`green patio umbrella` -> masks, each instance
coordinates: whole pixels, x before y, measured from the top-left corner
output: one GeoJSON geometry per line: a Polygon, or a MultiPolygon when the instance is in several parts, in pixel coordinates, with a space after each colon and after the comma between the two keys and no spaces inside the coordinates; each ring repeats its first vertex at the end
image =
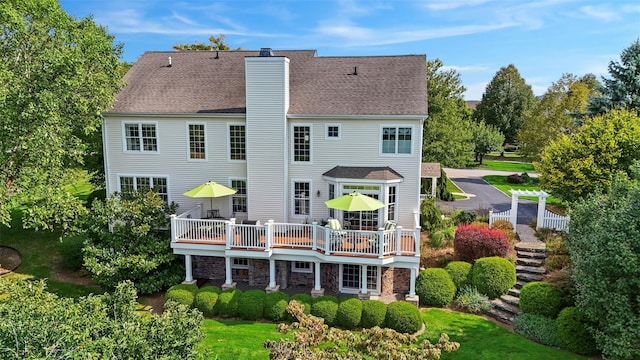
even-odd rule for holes
{"type": "Polygon", "coordinates": [[[213,198],[231,195],[236,193],[237,189],[233,189],[221,184],[211,181],[209,181],[190,190],[182,194],[185,196],[197,198],[207,198],[207,197],[211,199],[211,207],[213,210],[213,198]]]}
{"type": "MultiPolygon", "coordinates": [[[[385,206],[384,203],[372,197],[354,191],[354,192],[326,201],[325,202],[326,206],[330,208],[349,212],[362,211],[371,211],[376,210],[385,206]]],[[[360,222],[360,227],[362,226],[360,222]]]]}

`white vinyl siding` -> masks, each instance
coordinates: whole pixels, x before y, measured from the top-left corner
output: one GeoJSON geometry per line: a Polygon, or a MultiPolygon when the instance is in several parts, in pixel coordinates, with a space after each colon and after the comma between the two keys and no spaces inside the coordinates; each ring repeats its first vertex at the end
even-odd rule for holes
{"type": "Polygon", "coordinates": [[[187,141],[188,151],[187,158],[190,160],[196,160],[201,161],[206,160],[206,140],[207,136],[206,131],[206,123],[187,123],[187,141]]]}
{"type": "Polygon", "coordinates": [[[158,141],[157,122],[148,122],[122,122],[123,146],[125,152],[152,153],[158,153],[158,141]]]}

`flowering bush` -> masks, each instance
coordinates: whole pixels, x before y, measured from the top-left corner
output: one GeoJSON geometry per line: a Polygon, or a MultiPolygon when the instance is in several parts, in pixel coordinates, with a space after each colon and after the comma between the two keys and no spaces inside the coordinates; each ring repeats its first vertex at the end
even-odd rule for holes
{"type": "Polygon", "coordinates": [[[473,224],[467,225],[462,224],[457,228],[454,240],[454,250],[458,259],[464,261],[473,262],[477,259],[484,257],[498,256],[502,257],[506,256],[511,245],[506,235],[500,230],[480,227],[473,224]]]}

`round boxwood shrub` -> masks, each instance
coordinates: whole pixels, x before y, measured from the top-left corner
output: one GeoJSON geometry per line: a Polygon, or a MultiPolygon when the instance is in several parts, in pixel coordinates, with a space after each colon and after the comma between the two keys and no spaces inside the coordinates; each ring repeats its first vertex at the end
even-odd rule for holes
{"type": "Polygon", "coordinates": [[[212,286],[208,285],[210,286],[205,286],[199,289],[198,292],[214,292],[218,294],[220,294],[222,291],[220,287],[216,286],[212,286]]]}
{"type": "Polygon", "coordinates": [[[338,307],[338,301],[336,297],[330,295],[320,296],[321,297],[316,298],[312,306],[311,313],[314,316],[323,318],[325,320],[325,324],[332,326],[336,324],[336,319],[338,307]]]}
{"type": "Polygon", "coordinates": [[[528,313],[523,313],[514,318],[513,327],[515,332],[529,339],[544,345],[555,347],[561,347],[562,343],[558,335],[557,329],[556,320],[545,316],[528,313]]]}
{"type": "Polygon", "coordinates": [[[397,301],[391,303],[387,306],[387,310],[385,320],[385,327],[390,328],[402,333],[416,333],[422,326],[422,322],[419,310],[417,307],[410,303],[406,302],[397,301]]]}
{"type": "Polygon", "coordinates": [[[365,300],[362,305],[361,327],[366,328],[372,328],[376,326],[382,327],[386,316],[387,306],[385,303],[379,300],[365,300]]]}
{"type": "Polygon", "coordinates": [[[473,265],[469,263],[464,261],[452,261],[446,265],[445,269],[449,274],[455,285],[457,290],[458,290],[467,285],[469,285],[469,274],[472,266],[473,265]]]}
{"type": "Polygon", "coordinates": [[[519,299],[519,306],[524,313],[528,313],[542,315],[551,318],[555,318],[562,308],[563,302],[563,294],[557,290],[548,282],[530,282],[523,286],[520,292],[519,299]]]}
{"type": "Polygon", "coordinates": [[[440,268],[429,268],[420,272],[416,281],[416,292],[422,305],[435,306],[448,306],[452,301],[456,292],[456,287],[448,272],[444,269],[440,268]]]}
{"type": "Polygon", "coordinates": [[[169,288],[168,291],[175,290],[186,290],[194,294],[194,297],[196,293],[199,292],[199,288],[194,284],[176,284],[178,285],[174,285],[169,288]]]}
{"type": "Polygon", "coordinates": [[[257,320],[263,318],[264,306],[264,302],[266,295],[263,290],[248,290],[241,295],[238,304],[238,316],[245,320],[257,320]]]}
{"type": "Polygon", "coordinates": [[[342,327],[348,329],[352,329],[358,326],[360,323],[362,315],[362,300],[355,298],[351,298],[340,302],[338,308],[336,318],[337,324],[342,327]]]}
{"type": "Polygon", "coordinates": [[[220,293],[218,299],[214,308],[215,313],[222,317],[236,317],[238,314],[238,305],[242,292],[240,289],[226,289],[220,293]]]}
{"type": "Polygon", "coordinates": [[[290,297],[289,302],[294,300],[304,305],[304,313],[306,314],[310,314],[311,312],[311,307],[314,301],[313,297],[311,295],[307,294],[299,293],[301,294],[296,294],[290,297]]]}
{"type": "Polygon", "coordinates": [[[560,340],[567,349],[578,354],[585,355],[590,355],[598,353],[595,341],[592,336],[588,331],[586,321],[583,316],[576,307],[568,307],[560,311],[557,320],[557,329],[560,340]]]}
{"type": "Polygon", "coordinates": [[[470,278],[471,284],[477,288],[479,292],[483,293],[492,299],[496,298],[506,293],[509,289],[515,285],[516,281],[516,270],[514,265],[506,258],[496,257],[479,258],[472,267],[470,274],[470,278]]]}
{"type": "Polygon", "coordinates": [[[165,304],[170,301],[174,301],[187,306],[190,307],[193,305],[195,296],[194,297],[194,293],[187,290],[181,289],[170,289],[165,293],[164,298],[164,302],[165,304]]]}
{"type": "Polygon", "coordinates": [[[289,297],[286,293],[277,291],[279,292],[272,292],[266,295],[264,302],[264,317],[269,320],[276,322],[281,321],[288,319],[288,314],[286,309],[289,301],[289,297]]]}
{"type": "Polygon", "coordinates": [[[219,294],[215,292],[209,291],[201,291],[196,294],[193,304],[193,306],[202,312],[205,317],[211,317],[216,315],[215,310],[215,306],[218,300],[219,294]]]}

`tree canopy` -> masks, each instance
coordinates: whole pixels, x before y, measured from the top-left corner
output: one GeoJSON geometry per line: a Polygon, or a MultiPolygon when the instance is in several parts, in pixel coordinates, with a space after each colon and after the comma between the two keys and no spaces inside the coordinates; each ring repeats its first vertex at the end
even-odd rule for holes
{"type": "Polygon", "coordinates": [[[78,202],[62,189],[69,180],[69,170],[83,163],[83,155],[88,152],[92,136],[99,132],[101,122],[100,113],[112,104],[115,92],[121,87],[121,76],[118,71],[121,46],[113,44],[114,38],[90,18],[76,19],[64,12],[56,0],[6,0],[0,4],[0,130],[0,223],[10,224],[10,211],[18,203],[29,202],[30,208],[25,225],[37,228],[47,228],[54,224],[64,224],[83,211],[78,202]]]}
{"type": "Polygon", "coordinates": [[[600,114],[613,109],[625,109],[635,111],[640,113],[640,38],[627,48],[623,50],[620,56],[620,61],[611,61],[608,66],[608,71],[612,78],[611,79],[603,78],[603,85],[601,89],[602,96],[594,97],[589,106],[590,112],[594,114],[600,114]]]}
{"type": "Polygon", "coordinates": [[[481,100],[478,104],[474,113],[474,119],[478,122],[484,121],[486,124],[495,126],[505,137],[505,143],[513,143],[519,131],[524,124],[526,119],[534,109],[537,101],[530,86],[523,79],[514,65],[511,64],[506,67],[501,68],[487,86],[481,100]]]}
{"type": "MultiPolygon", "coordinates": [[[[201,42],[197,42],[189,44],[184,44],[178,43],[172,47],[178,51],[204,51],[227,50],[231,50],[224,40],[225,36],[224,34],[220,34],[217,38],[213,35],[209,36],[209,43],[207,44],[201,42]]],[[[242,48],[238,48],[235,50],[239,50],[242,48]]]]}
{"type": "Polygon", "coordinates": [[[475,160],[479,162],[482,165],[483,158],[487,153],[500,150],[501,147],[504,142],[504,137],[494,126],[485,124],[483,120],[479,123],[472,125],[475,160]]]}
{"type": "Polygon", "coordinates": [[[535,163],[535,167],[540,173],[540,187],[567,201],[574,201],[598,190],[609,187],[615,174],[621,171],[629,173],[630,167],[636,159],[640,159],[640,116],[633,112],[615,110],[588,120],[577,132],[569,135],[562,135],[543,150],[540,162],[535,163]]]}
{"type": "Polygon", "coordinates": [[[458,167],[466,165],[473,147],[472,142],[472,134],[470,128],[471,110],[466,104],[462,96],[466,89],[462,84],[459,74],[453,69],[444,70],[442,61],[438,59],[427,61],[428,97],[428,117],[424,124],[423,139],[423,160],[429,162],[439,162],[444,166],[458,167]]]}

